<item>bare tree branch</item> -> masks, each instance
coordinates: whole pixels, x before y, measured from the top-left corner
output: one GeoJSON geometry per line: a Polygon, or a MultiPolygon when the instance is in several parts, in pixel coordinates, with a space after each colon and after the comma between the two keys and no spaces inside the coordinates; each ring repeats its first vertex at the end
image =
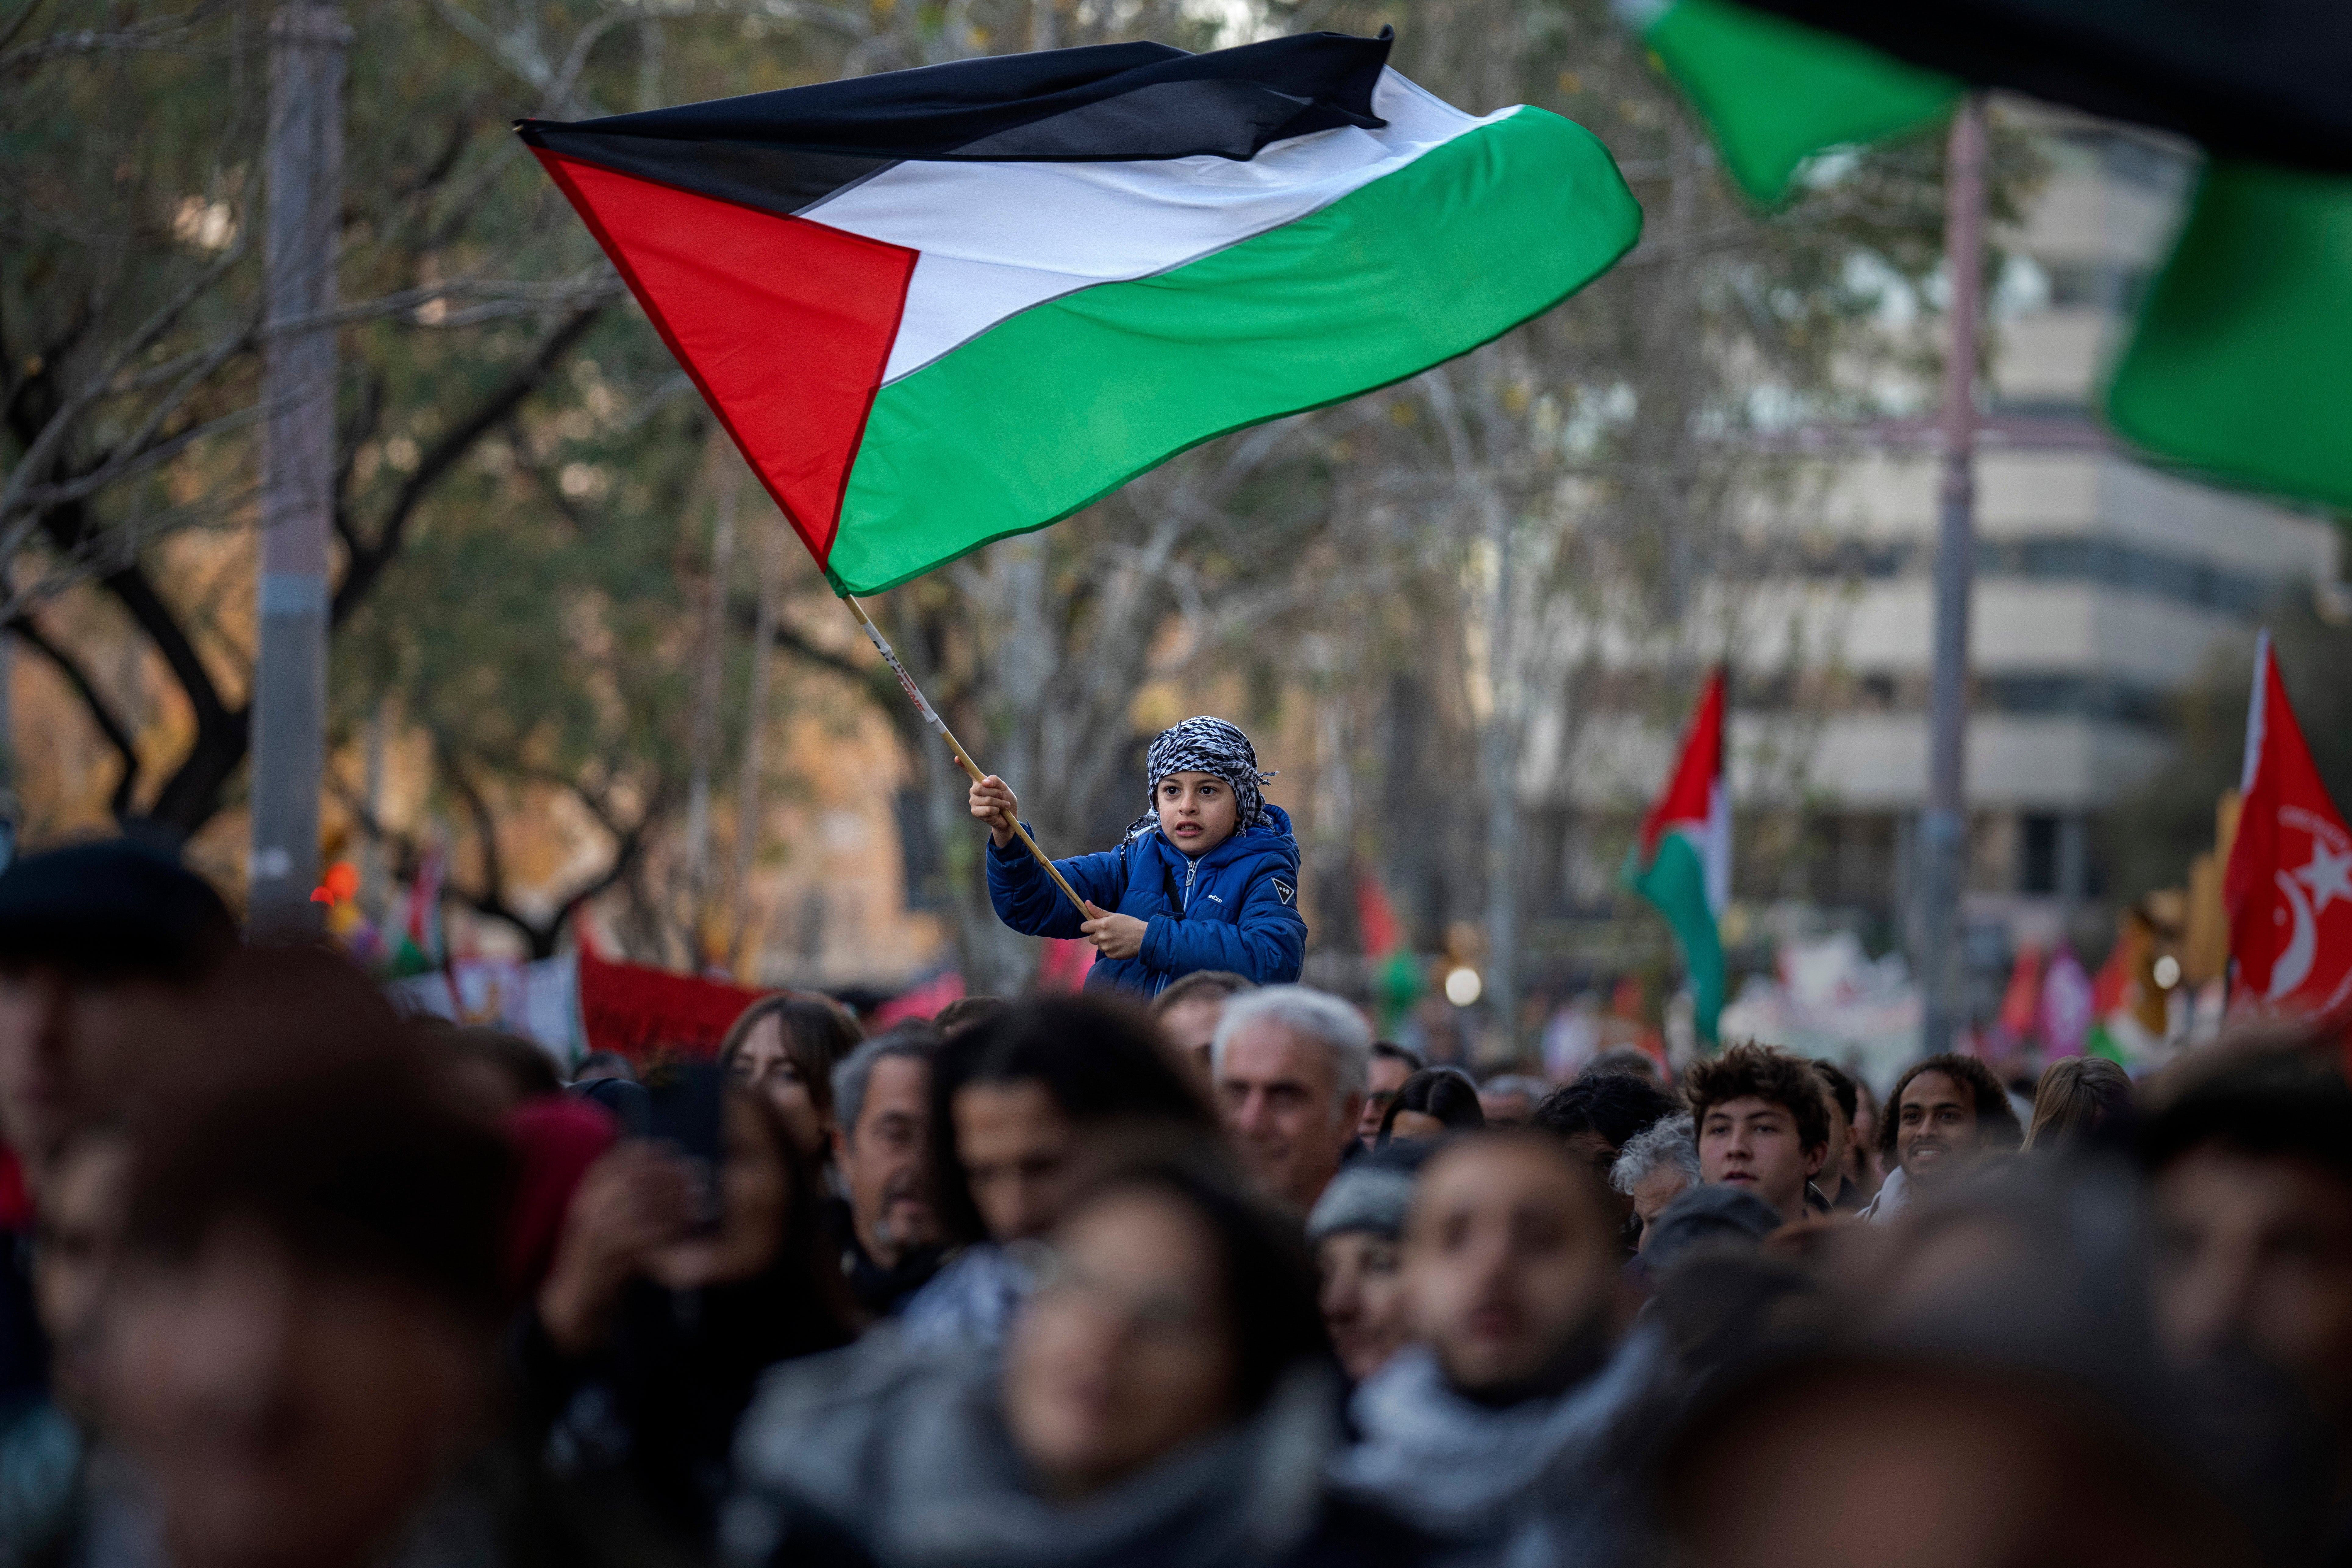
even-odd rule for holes
{"type": "Polygon", "coordinates": [[[110,809],[118,821],[130,818],[140,776],[141,762],[134,742],[110,703],[80,663],[67,650],[47,637],[30,616],[18,614],[6,621],[6,628],[50,661],[74,690],[99,732],[121,758],[122,769],[110,798],[110,809]]]}

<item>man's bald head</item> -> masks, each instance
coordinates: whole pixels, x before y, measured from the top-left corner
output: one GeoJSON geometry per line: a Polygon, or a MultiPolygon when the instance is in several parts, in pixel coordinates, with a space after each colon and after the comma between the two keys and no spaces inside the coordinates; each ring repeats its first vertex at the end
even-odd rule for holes
{"type": "Polygon", "coordinates": [[[1538,1389],[1554,1370],[1590,1349],[1603,1347],[1617,1327],[1617,1251],[1612,1219],[1591,1175],[1552,1140],[1530,1131],[1506,1130],[1466,1137],[1433,1156],[1422,1176],[1405,1233],[1405,1283],[1412,1321],[1454,1386],[1475,1396],[1496,1398],[1538,1389]]]}

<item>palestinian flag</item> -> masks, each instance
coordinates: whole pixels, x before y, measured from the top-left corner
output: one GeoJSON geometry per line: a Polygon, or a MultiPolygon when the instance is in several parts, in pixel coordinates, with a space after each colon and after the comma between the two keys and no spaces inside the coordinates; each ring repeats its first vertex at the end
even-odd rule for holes
{"type": "Polygon", "coordinates": [[[1054,522],[1189,446],[1241,426],[1348,397],[1418,373],[1538,315],[1602,272],[1638,238],[1641,214],[1604,147],[1580,126],[1530,107],[1470,117],[1387,68],[1388,32],[1374,40],[1318,33],[1201,55],[1141,42],[985,58],[578,123],[523,121],[519,131],[583,216],[838,592],[878,592],[992,540],[1054,522]]]}
{"type": "Polygon", "coordinates": [[[1726,990],[1726,969],[1717,923],[1728,900],[1731,857],[1731,821],[1725,772],[1724,735],[1725,677],[1720,667],[1709,676],[1684,741],[1680,760],[1665,789],[1644,817],[1640,839],[1624,869],[1624,881],[1663,914],[1680,944],[1696,1004],[1697,1032],[1704,1041],[1714,1043],[1726,990]]]}
{"type": "Polygon", "coordinates": [[[428,973],[444,967],[446,956],[440,908],[446,858],[438,845],[428,846],[420,858],[399,928],[398,942],[392,959],[392,971],[396,977],[428,973]]]}

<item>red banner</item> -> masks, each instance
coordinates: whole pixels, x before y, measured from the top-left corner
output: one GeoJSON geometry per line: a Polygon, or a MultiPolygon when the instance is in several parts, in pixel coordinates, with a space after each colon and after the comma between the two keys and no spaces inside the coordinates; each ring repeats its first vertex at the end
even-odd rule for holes
{"type": "Polygon", "coordinates": [[[582,1026],[589,1050],[614,1049],[635,1059],[656,1055],[674,1059],[701,1059],[712,1056],[733,1021],[761,992],[649,967],[604,960],[583,947],[579,954],[579,996],[582,1026]]]}

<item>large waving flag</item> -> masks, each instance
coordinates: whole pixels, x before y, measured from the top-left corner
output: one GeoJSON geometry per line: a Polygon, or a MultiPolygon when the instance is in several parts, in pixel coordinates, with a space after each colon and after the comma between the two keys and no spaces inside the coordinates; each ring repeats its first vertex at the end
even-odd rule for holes
{"type": "Polygon", "coordinates": [[[1604,147],[1580,126],[1528,106],[1473,118],[1387,68],[1387,32],[1375,40],[1318,33],[1200,55],[1146,42],[996,57],[578,123],[523,121],[519,131],[567,195],[839,592],[878,592],[992,540],[1054,522],[1189,446],[1240,426],[1341,399],[1418,373],[1538,315],[1605,270],[1639,237],[1640,212],[1604,147]]]}
{"type": "Polygon", "coordinates": [[[1720,667],[1709,676],[1689,725],[1676,770],[1643,822],[1641,838],[1625,868],[1625,882],[1664,914],[1682,948],[1696,1004],[1697,1033],[1704,1041],[1714,1042],[1726,989],[1726,968],[1717,923],[1728,900],[1731,858],[1731,818],[1726,778],[1724,737],[1725,677],[1720,667]]]}
{"type": "Polygon", "coordinates": [[[2291,708],[2265,631],[2258,645],[2241,786],[2242,808],[2222,884],[2234,967],[2231,1011],[2294,1018],[2341,1016],[2352,996],[2352,837],[2317,771],[2291,708]]]}

